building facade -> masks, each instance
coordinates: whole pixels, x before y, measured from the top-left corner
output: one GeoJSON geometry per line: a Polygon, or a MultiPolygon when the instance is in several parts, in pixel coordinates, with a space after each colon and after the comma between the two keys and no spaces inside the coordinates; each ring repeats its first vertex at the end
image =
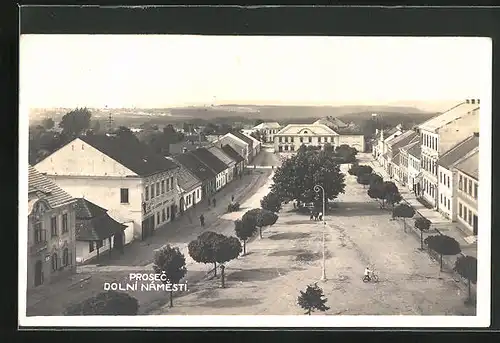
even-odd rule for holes
{"type": "Polygon", "coordinates": [[[216,173],[208,167],[190,152],[185,152],[187,153],[180,154],[173,157],[174,160],[188,171],[199,180],[201,181],[201,191],[199,196],[197,191],[196,193],[196,198],[203,199],[212,196],[216,191],[216,173]]]}
{"type": "Polygon", "coordinates": [[[454,107],[440,115],[425,122],[419,126],[422,144],[421,149],[422,196],[426,201],[437,209],[439,204],[438,171],[438,158],[453,146],[479,130],[479,100],[470,99],[454,107]]]}
{"type": "Polygon", "coordinates": [[[458,185],[457,198],[457,207],[456,211],[457,217],[457,221],[470,233],[475,236],[478,234],[478,212],[479,178],[479,152],[477,151],[457,164],[454,168],[457,172],[458,185]]]}
{"type": "Polygon", "coordinates": [[[241,156],[244,158],[246,167],[251,159],[251,150],[248,143],[230,133],[227,134],[220,137],[213,141],[216,146],[220,146],[229,145],[233,149],[241,156]]]}
{"type": "Polygon", "coordinates": [[[383,157],[387,152],[387,147],[386,143],[394,138],[394,137],[403,133],[402,126],[398,124],[396,127],[388,130],[382,130],[376,129],[376,136],[373,145],[372,149],[372,153],[375,159],[382,165],[384,165],[383,161],[383,157]]]}
{"type": "Polygon", "coordinates": [[[218,159],[223,162],[226,166],[225,172],[226,184],[227,184],[233,181],[234,177],[234,175],[235,161],[229,156],[221,149],[215,146],[210,146],[212,147],[207,147],[207,150],[218,159]]]}
{"type": "Polygon", "coordinates": [[[232,147],[228,145],[225,145],[220,148],[226,153],[226,154],[232,158],[235,163],[234,167],[233,168],[233,178],[239,177],[241,178],[244,172],[245,166],[245,162],[244,158],[235,151],[232,147]]]}
{"type": "Polygon", "coordinates": [[[81,136],[64,146],[36,165],[39,170],[45,173],[62,188],[75,198],[83,197],[103,208],[107,209],[110,217],[127,226],[124,237],[125,245],[135,239],[144,239],[150,236],[158,227],[175,219],[177,198],[177,165],[161,156],[156,154],[137,140],[131,137],[119,136],[95,136],[81,136]]]}
{"type": "Polygon", "coordinates": [[[215,192],[217,192],[225,186],[228,182],[228,174],[230,174],[230,170],[228,166],[223,162],[211,153],[208,149],[201,148],[190,152],[194,156],[204,164],[216,174],[215,185],[215,192]]]}
{"type": "Polygon", "coordinates": [[[329,144],[335,147],[345,144],[355,148],[360,152],[364,151],[364,135],[340,135],[326,125],[318,124],[289,124],[274,135],[274,151],[281,153],[288,153],[297,151],[302,145],[309,146],[319,146],[324,147],[324,145],[329,144]]]}
{"type": "Polygon", "coordinates": [[[256,131],[260,131],[262,137],[264,142],[267,143],[273,143],[274,141],[274,135],[282,128],[280,124],[277,122],[264,122],[254,127],[252,130],[256,131]]]}
{"type": "Polygon", "coordinates": [[[31,166],[29,166],[28,185],[28,229],[27,287],[28,291],[36,287],[56,282],[60,278],[76,272],[76,246],[75,223],[75,200],[66,192],[31,166]]]}

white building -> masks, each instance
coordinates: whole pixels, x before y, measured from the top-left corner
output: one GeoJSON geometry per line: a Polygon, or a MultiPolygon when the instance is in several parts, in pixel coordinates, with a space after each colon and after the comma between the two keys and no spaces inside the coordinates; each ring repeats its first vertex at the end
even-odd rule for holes
{"type": "Polygon", "coordinates": [[[328,143],[334,147],[337,147],[341,145],[348,145],[355,148],[360,152],[364,151],[364,135],[341,135],[325,125],[319,124],[289,124],[274,135],[274,151],[282,153],[297,151],[301,145],[310,146],[323,146],[328,143]]]}
{"type": "Polygon", "coordinates": [[[402,174],[403,179],[407,186],[409,190],[415,193],[419,193],[417,188],[418,182],[417,180],[420,168],[420,155],[421,143],[419,139],[416,141],[414,141],[405,146],[400,148],[400,167],[402,174]]]}
{"type": "Polygon", "coordinates": [[[202,181],[199,179],[183,165],[179,162],[171,157],[166,157],[170,160],[178,165],[179,169],[177,174],[178,182],[178,206],[180,214],[197,204],[202,200],[203,194],[202,185],[202,181]]]}
{"type": "Polygon", "coordinates": [[[222,150],[219,148],[215,146],[210,146],[212,147],[207,147],[207,150],[216,157],[223,162],[226,166],[227,167],[224,172],[225,172],[226,184],[232,182],[234,177],[234,170],[236,163],[235,161],[222,150]]]}
{"type": "Polygon", "coordinates": [[[384,157],[387,152],[387,142],[393,139],[394,137],[403,133],[402,126],[398,125],[392,129],[386,130],[382,130],[376,129],[376,137],[374,142],[373,147],[372,153],[374,157],[382,166],[387,165],[387,162],[384,163],[384,157]]]}
{"type": "Polygon", "coordinates": [[[438,210],[445,218],[452,220],[456,220],[456,215],[455,210],[457,207],[457,190],[454,186],[458,184],[457,179],[458,172],[455,170],[455,166],[462,161],[479,150],[479,138],[478,134],[470,137],[459,143],[443,154],[438,161],[438,191],[439,195],[438,210]]]}
{"type": "Polygon", "coordinates": [[[446,152],[452,147],[459,142],[479,131],[479,100],[472,99],[461,103],[440,115],[425,122],[419,126],[422,144],[421,149],[421,167],[422,178],[421,185],[423,198],[429,203],[437,209],[439,197],[438,192],[438,166],[437,162],[440,156],[446,152]]]}
{"type": "Polygon", "coordinates": [[[457,207],[456,211],[457,215],[457,221],[473,235],[476,236],[478,232],[478,204],[479,170],[479,152],[477,151],[457,164],[454,168],[457,170],[458,178],[457,207]]]}
{"type": "Polygon", "coordinates": [[[419,136],[414,130],[405,131],[399,135],[395,135],[392,139],[387,141],[385,144],[386,148],[386,152],[383,156],[384,167],[390,177],[393,177],[397,180],[406,183],[403,179],[402,171],[400,167],[400,148],[410,143],[417,141],[419,136]]]}
{"type": "Polygon", "coordinates": [[[280,124],[277,122],[265,122],[256,126],[251,130],[256,131],[260,131],[261,134],[263,138],[263,142],[270,143],[274,142],[274,135],[282,128],[280,124]]]}
{"type": "Polygon", "coordinates": [[[228,145],[236,151],[239,155],[243,157],[245,161],[245,165],[247,165],[251,159],[251,150],[248,143],[230,133],[219,137],[212,142],[218,146],[228,145]]]}
{"type": "Polygon", "coordinates": [[[37,169],[44,173],[75,198],[83,197],[103,208],[107,209],[110,216],[119,222],[128,226],[124,236],[125,244],[136,238],[144,239],[160,226],[174,219],[177,212],[177,165],[153,152],[133,137],[128,137],[124,135],[116,136],[102,136],[93,135],[77,138],[67,144],[36,165],[37,169]]]}
{"type": "Polygon", "coordinates": [[[243,133],[246,136],[253,141],[253,155],[254,157],[260,153],[261,149],[262,142],[257,139],[254,137],[250,135],[243,133]]]}

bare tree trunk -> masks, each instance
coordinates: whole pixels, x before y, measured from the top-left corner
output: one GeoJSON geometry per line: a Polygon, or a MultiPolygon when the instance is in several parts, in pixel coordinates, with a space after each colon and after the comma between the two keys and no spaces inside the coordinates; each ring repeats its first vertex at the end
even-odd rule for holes
{"type": "Polygon", "coordinates": [[[170,306],[172,309],[173,305],[173,290],[170,290],[170,306]]]}
{"type": "Polygon", "coordinates": [[[442,267],[443,265],[442,260],[443,262],[442,258],[442,254],[440,254],[440,271],[442,271],[442,267]]]}
{"type": "Polygon", "coordinates": [[[224,288],[225,288],[225,275],[224,270],[225,268],[221,266],[221,287],[224,288]]]}

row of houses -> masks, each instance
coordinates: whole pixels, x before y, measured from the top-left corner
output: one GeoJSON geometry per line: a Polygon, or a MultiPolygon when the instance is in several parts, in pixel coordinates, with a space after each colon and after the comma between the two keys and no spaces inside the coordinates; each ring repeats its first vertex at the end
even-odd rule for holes
{"type": "Polygon", "coordinates": [[[130,135],[103,135],[87,135],[76,138],[34,166],[29,166],[28,193],[28,289],[43,284],[75,270],[76,264],[97,256],[105,251],[113,249],[123,252],[123,247],[135,239],[145,239],[153,234],[156,229],[171,222],[204,199],[211,199],[229,183],[243,175],[247,160],[242,154],[240,147],[249,149],[238,141],[239,146],[223,138],[209,145],[167,156],[160,156],[130,135]]]}
{"type": "Polygon", "coordinates": [[[390,177],[405,185],[424,201],[449,220],[457,223],[475,236],[478,231],[478,227],[479,143],[479,121],[480,99],[468,99],[450,109],[410,130],[405,130],[399,125],[389,130],[377,130],[376,137],[373,147],[373,155],[384,168],[390,177]]]}

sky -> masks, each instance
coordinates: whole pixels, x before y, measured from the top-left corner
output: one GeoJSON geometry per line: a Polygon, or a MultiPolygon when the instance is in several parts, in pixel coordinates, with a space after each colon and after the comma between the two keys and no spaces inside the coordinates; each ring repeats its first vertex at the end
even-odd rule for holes
{"type": "Polygon", "coordinates": [[[26,108],[82,107],[97,108],[159,108],[194,105],[248,104],[265,105],[384,105],[388,104],[407,105],[420,104],[420,108],[468,98],[479,98],[485,92],[482,86],[491,75],[491,41],[487,38],[345,37],[196,36],[167,35],[22,35],[20,42],[20,105],[26,108]]]}

